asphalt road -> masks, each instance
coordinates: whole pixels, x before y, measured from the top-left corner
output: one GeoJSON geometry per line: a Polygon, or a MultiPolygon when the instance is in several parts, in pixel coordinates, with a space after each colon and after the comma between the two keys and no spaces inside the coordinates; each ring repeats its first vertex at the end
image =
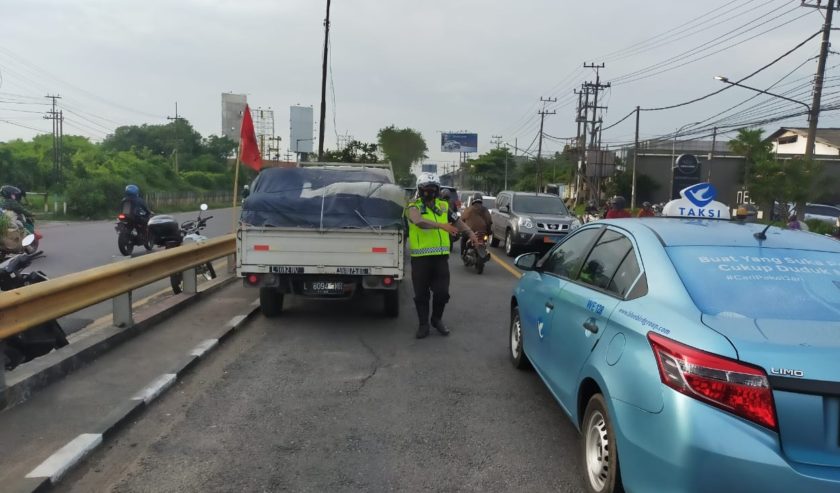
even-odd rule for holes
{"type": "MultiPolygon", "coordinates": [[[[77,222],[46,222],[37,224],[43,236],[40,248],[46,255],[33,263],[32,268],[43,271],[50,279],[127,259],[120,254],[117,248],[117,235],[114,228],[117,219],[107,221],[77,222]]],[[[58,320],[67,333],[75,332],[94,320],[111,313],[111,302],[103,302],[58,320]]],[[[230,232],[232,227],[232,208],[212,210],[204,214],[213,216],[204,232],[209,237],[221,236],[230,232]]],[[[169,285],[168,281],[164,280],[135,291],[133,299],[137,300],[165,290],[169,285]]],[[[172,214],[180,222],[195,218],[199,212],[197,207],[195,212],[172,214]]],[[[132,257],[142,256],[148,253],[143,247],[135,247],[132,257]]]]}
{"type": "Polygon", "coordinates": [[[453,330],[449,338],[434,333],[425,340],[414,340],[416,325],[410,285],[402,284],[402,314],[396,321],[381,316],[381,299],[368,298],[361,302],[303,302],[296,299],[279,319],[257,318],[228,340],[144,413],[67,476],[57,491],[173,492],[192,491],[580,491],[577,432],[534,372],[514,370],[508,358],[509,297],[516,278],[496,263],[490,263],[482,276],[466,270],[455,256],[451,260],[452,298],[445,317],[453,330]]]}

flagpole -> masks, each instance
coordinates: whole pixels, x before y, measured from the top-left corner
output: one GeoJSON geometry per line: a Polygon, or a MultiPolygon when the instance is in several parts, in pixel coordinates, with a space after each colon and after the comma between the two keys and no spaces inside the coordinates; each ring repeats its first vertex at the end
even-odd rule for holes
{"type": "Polygon", "coordinates": [[[240,138],[239,149],[238,147],[237,156],[235,166],[235,174],[233,194],[232,215],[232,233],[237,234],[237,216],[236,212],[237,208],[238,192],[238,187],[239,171],[241,159],[242,143],[240,138]]]}

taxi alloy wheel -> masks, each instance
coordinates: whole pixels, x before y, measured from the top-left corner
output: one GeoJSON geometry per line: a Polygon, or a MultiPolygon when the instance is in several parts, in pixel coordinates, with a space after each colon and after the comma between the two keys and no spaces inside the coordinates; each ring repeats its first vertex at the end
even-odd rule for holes
{"type": "Polygon", "coordinates": [[[518,307],[514,307],[511,314],[510,333],[509,341],[510,341],[511,360],[515,368],[523,370],[530,368],[530,362],[525,354],[522,339],[522,325],[518,307]]]}
{"type": "Polygon", "coordinates": [[[606,403],[602,394],[595,394],[589,401],[584,414],[582,433],[581,449],[584,468],[584,485],[587,492],[594,493],[618,493],[624,491],[621,485],[617,449],[615,439],[615,433],[606,407],[606,403]]]}

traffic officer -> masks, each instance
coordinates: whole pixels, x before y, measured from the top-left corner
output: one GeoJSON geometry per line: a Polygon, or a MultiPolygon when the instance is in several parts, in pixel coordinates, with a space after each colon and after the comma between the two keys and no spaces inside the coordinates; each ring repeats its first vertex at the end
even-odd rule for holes
{"type": "Polygon", "coordinates": [[[418,199],[410,204],[406,210],[409,221],[409,245],[411,258],[412,280],[415,296],[415,303],[419,320],[419,326],[416,336],[419,340],[429,335],[430,323],[444,336],[450,333],[442,318],[445,306],[449,299],[449,286],[450,276],[448,262],[450,250],[450,234],[467,233],[472,241],[477,242],[475,234],[464,223],[459,220],[447,202],[439,198],[440,188],[440,181],[435,173],[422,173],[417,179],[418,199]],[[430,321],[430,291],[433,295],[430,321]]]}

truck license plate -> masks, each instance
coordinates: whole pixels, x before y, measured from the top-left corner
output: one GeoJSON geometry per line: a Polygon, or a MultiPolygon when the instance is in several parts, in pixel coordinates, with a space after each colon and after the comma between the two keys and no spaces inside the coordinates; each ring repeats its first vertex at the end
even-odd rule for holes
{"type": "Polygon", "coordinates": [[[312,282],[308,283],[308,287],[307,291],[313,294],[342,294],[344,291],[344,286],[342,282],[312,282]]]}
{"type": "Polygon", "coordinates": [[[304,268],[297,266],[271,266],[271,273],[280,274],[304,274],[304,268]]]}
{"type": "Polygon", "coordinates": [[[351,267],[338,267],[336,271],[337,274],[348,275],[367,275],[371,272],[369,268],[351,267]]]}

